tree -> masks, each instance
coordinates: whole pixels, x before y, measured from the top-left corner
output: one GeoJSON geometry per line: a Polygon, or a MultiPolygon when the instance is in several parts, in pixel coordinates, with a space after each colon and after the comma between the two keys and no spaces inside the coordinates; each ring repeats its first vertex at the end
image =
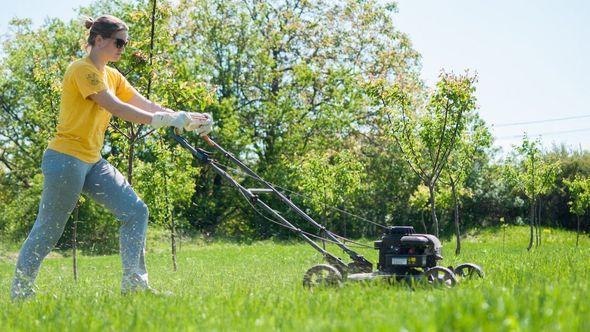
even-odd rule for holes
{"type": "Polygon", "coordinates": [[[362,191],[365,183],[366,175],[363,165],[356,159],[353,153],[346,151],[312,151],[305,158],[302,164],[296,172],[299,176],[295,183],[297,190],[306,193],[306,198],[302,201],[314,211],[321,211],[322,224],[334,232],[347,236],[346,216],[340,211],[352,209],[353,198],[362,191]],[[336,206],[338,210],[329,208],[336,206]]]}
{"type": "Polygon", "coordinates": [[[409,205],[414,211],[419,211],[420,215],[420,222],[423,229],[425,233],[428,233],[428,229],[425,223],[424,218],[424,211],[428,212],[429,200],[429,191],[427,187],[423,185],[419,185],[416,190],[412,195],[409,200],[409,205]]]}
{"type": "Polygon", "coordinates": [[[177,271],[176,246],[176,231],[178,219],[183,218],[182,213],[191,202],[191,198],[194,193],[195,187],[192,179],[199,174],[199,169],[192,165],[192,156],[185,150],[178,146],[171,148],[162,143],[163,137],[158,140],[151,140],[153,155],[149,162],[139,161],[137,165],[137,175],[138,179],[137,188],[144,200],[150,208],[150,214],[155,223],[162,225],[170,231],[170,235],[173,270],[177,271]]]}
{"type": "Polygon", "coordinates": [[[460,237],[461,233],[460,229],[459,210],[459,192],[467,192],[465,186],[465,182],[470,175],[478,170],[478,164],[484,163],[486,158],[486,151],[491,147],[492,141],[491,134],[482,119],[477,114],[473,114],[467,118],[466,128],[462,136],[457,139],[455,149],[450,153],[447,165],[442,174],[442,182],[448,185],[451,190],[453,204],[456,244],[455,255],[460,254],[461,248],[460,237]]]}
{"type": "Polygon", "coordinates": [[[53,135],[59,111],[60,83],[69,61],[82,54],[80,36],[73,22],[65,23],[56,19],[47,20],[39,29],[33,30],[30,20],[21,20],[15,19],[10,22],[10,31],[3,45],[3,56],[0,60],[0,142],[0,163],[5,171],[2,175],[2,190],[9,193],[1,205],[0,224],[4,224],[8,234],[19,238],[29,230],[37,212],[42,184],[40,165],[42,155],[49,139],[53,135]]]}
{"type": "MultiPolygon", "coordinates": [[[[277,183],[287,183],[297,177],[291,165],[301,165],[310,151],[346,149],[346,141],[354,139],[366,118],[366,102],[361,83],[371,76],[390,77],[403,73],[410,77],[417,64],[418,55],[411,47],[408,38],[393,27],[392,15],[396,6],[375,1],[244,1],[238,2],[216,1],[180,1],[178,23],[188,22],[175,35],[181,46],[177,53],[193,60],[186,65],[193,77],[204,77],[217,87],[219,103],[227,106],[238,125],[233,133],[234,141],[217,134],[217,139],[231,151],[239,151],[239,156],[246,160],[253,169],[267,180],[277,183]]],[[[208,181],[197,194],[198,205],[206,204],[211,214],[199,220],[209,229],[223,220],[232,220],[236,211],[252,223],[246,228],[257,228],[261,233],[269,234],[269,229],[259,216],[251,214],[235,203],[220,204],[222,197],[240,199],[230,190],[209,186],[216,181],[208,181]],[[211,196],[221,199],[210,203],[211,196]]]]}
{"type": "Polygon", "coordinates": [[[524,194],[529,199],[530,217],[529,215],[530,233],[530,238],[527,250],[531,249],[534,242],[538,246],[540,243],[540,235],[539,226],[536,215],[536,205],[538,196],[548,192],[555,183],[555,180],[560,170],[558,162],[548,162],[542,158],[542,152],[539,146],[540,144],[538,140],[531,140],[525,135],[521,146],[516,148],[516,154],[507,158],[507,164],[504,170],[507,179],[516,190],[524,194]]]}
{"type": "Polygon", "coordinates": [[[383,80],[375,80],[368,85],[368,94],[374,98],[373,106],[377,108],[383,119],[387,119],[387,123],[382,123],[385,129],[385,134],[391,135],[403,154],[407,163],[416,175],[429,190],[431,213],[435,235],[440,234],[436,209],[435,192],[437,183],[450,155],[455,148],[456,141],[463,135],[469,114],[475,110],[475,99],[474,94],[476,77],[468,74],[462,75],[447,74],[442,72],[433,92],[426,95],[422,94],[419,87],[407,87],[400,82],[389,85],[383,80]]]}
{"type": "Polygon", "coordinates": [[[585,214],[587,210],[590,206],[590,178],[582,178],[577,175],[574,179],[570,180],[565,179],[564,182],[569,192],[571,198],[568,204],[571,213],[575,214],[577,219],[576,230],[576,245],[577,247],[579,242],[580,224],[580,216],[585,214]]]}

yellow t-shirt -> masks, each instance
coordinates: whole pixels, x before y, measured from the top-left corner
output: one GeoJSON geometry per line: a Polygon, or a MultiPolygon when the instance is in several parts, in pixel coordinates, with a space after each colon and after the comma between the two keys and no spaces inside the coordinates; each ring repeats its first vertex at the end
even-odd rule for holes
{"type": "Polygon", "coordinates": [[[122,101],[127,102],[133,97],[135,89],[129,83],[124,76],[115,69],[105,66],[104,71],[99,71],[87,56],[71,63],[65,73],[62,86],[61,103],[56,135],[49,143],[48,148],[73,156],[88,163],[94,163],[101,159],[100,152],[103,146],[105,133],[112,115],[92,100],[88,96],[108,89],[122,101]]]}

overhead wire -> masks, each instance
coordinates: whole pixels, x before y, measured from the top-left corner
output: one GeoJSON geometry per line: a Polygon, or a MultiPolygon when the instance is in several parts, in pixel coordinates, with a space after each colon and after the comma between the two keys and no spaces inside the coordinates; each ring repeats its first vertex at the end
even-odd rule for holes
{"type": "Polygon", "coordinates": [[[581,132],[590,132],[590,128],[582,128],[580,129],[566,130],[562,131],[546,132],[532,135],[524,134],[506,136],[496,137],[497,140],[508,139],[517,138],[521,138],[526,136],[531,137],[538,137],[546,135],[553,135],[570,133],[581,132]]]}
{"type": "MultiPolygon", "coordinates": [[[[535,124],[579,119],[590,118],[589,113],[584,115],[579,115],[562,117],[545,119],[537,120],[525,121],[506,123],[502,123],[492,124],[492,128],[501,128],[515,126],[523,126],[535,124]]],[[[581,128],[577,129],[571,129],[555,131],[551,131],[533,134],[525,133],[521,134],[511,135],[496,136],[495,139],[497,140],[501,140],[520,139],[526,136],[533,138],[538,138],[544,136],[558,135],[562,134],[575,133],[590,132],[590,128],[581,128]]]]}
{"type": "Polygon", "coordinates": [[[507,123],[493,124],[492,126],[497,128],[500,127],[505,127],[521,125],[535,124],[542,123],[550,122],[563,121],[569,120],[586,118],[590,118],[590,115],[579,115],[577,116],[572,116],[557,118],[539,120],[535,120],[519,122],[507,123]]]}

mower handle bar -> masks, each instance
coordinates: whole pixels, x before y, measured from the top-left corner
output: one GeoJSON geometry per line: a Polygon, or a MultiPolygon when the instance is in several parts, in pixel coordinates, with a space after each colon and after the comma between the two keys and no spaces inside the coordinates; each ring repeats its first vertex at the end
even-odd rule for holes
{"type": "MultiPolygon", "coordinates": [[[[270,184],[249,168],[238,159],[206,135],[200,136],[211,146],[220,152],[238,166],[245,172],[256,180],[263,184],[267,188],[254,189],[259,191],[272,192],[282,201],[303,218],[319,229],[323,231],[327,236],[331,240],[350,256],[350,258],[357,263],[364,265],[373,265],[363,257],[348,247],[322,225],[318,223],[298,207],[291,200],[276,189],[270,184]]],[[[207,152],[199,148],[195,148],[189,144],[185,138],[179,135],[176,130],[171,130],[172,137],[182,146],[189,151],[199,160],[209,165],[220,175],[224,177],[237,188],[253,202],[259,205],[278,219],[286,226],[294,230],[305,240],[317,250],[332,261],[335,260],[341,263],[345,269],[346,265],[338,258],[329,253],[316,244],[313,240],[308,237],[300,230],[271,208],[262,201],[252,192],[241,185],[226,172],[214,163],[207,152]]]]}

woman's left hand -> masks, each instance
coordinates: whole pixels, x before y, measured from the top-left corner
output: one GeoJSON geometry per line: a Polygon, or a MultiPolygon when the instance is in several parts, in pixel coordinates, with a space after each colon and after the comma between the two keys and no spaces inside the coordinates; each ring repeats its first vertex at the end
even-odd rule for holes
{"type": "Polygon", "coordinates": [[[201,136],[209,134],[212,130],[213,122],[213,118],[210,114],[206,113],[189,112],[188,114],[191,119],[190,123],[186,127],[185,125],[185,130],[190,131],[194,131],[201,136]]]}

